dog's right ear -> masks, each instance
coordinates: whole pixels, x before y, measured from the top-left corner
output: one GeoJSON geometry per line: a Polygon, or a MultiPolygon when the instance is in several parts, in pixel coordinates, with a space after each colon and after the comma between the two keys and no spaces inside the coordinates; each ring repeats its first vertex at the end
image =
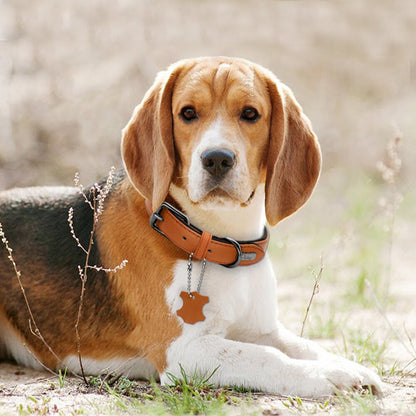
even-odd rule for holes
{"type": "Polygon", "coordinates": [[[269,224],[274,225],[279,221],[290,215],[302,206],[310,196],[318,179],[321,165],[321,153],[317,138],[312,130],[310,122],[303,112],[289,88],[275,78],[272,74],[268,73],[267,81],[272,107],[269,149],[267,163],[266,190],[266,213],[269,224]]]}
{"type": "Polygon", "coordinates": [[[123,162],[127,173],[133,185],[143,196],[151,201],[153,210],[157,209],[167,196],[175,165],[172,110],[172,93],[178,71],[169,70],[159,73],[153,85],[148,91],[142,101],[135,109],[132,117],[122,132],[122,142],[121,146],[123,162]]]}

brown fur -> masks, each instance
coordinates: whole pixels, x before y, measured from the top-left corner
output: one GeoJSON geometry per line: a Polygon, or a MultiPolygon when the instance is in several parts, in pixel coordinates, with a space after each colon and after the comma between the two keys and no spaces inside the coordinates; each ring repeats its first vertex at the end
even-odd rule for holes
{"type": "Polygon", "coordinates": [[[165,300],[165,288],[171,283],[173,267],[178,258],[188,258],[184,253],[149,227],[149,219],[143,200],[137,193],[129,182],[125,182],[117,196],[109,202],[103,215],[102,222],[98,232],[102,258],[105,264],[114,264],[128,258],[128,266],[121,270],[111,277],[112,282],[123,302],[130,322],[134,329],[125,339],[125,345],[134,348],[140,347],[140,355],[149,359],[160,372],[166,365],[165,352],[170,342],[180,334],[181,330],[177,318],[171,314],[165,300]]]}

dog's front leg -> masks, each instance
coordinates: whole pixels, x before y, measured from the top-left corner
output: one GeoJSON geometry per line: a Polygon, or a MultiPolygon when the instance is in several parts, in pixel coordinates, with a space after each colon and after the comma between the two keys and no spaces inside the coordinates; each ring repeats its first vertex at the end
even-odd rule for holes
{"type": "Polygon", "coordinates": [[[217,369],[210,380],[214,384],[220,386],[241,386],[255,390],[284,395],[295,395],[303,397],[316,397],[327,396],[344,387],[352,387],[361,385],[362,381],[359,374],[344,367],[321,361],[311,360],[300,360],[292,358],[275,348],[270,346],[228,340],[216,335],[204,335],[190,339],[183,335],[172,343],[167,352],[167,368],[160,376],[162,384],[169,383],[169,373],[180,377],[180,366],[187,374],[202,377],[209,375],[213,370],[217,369]]]}
{"type": "Polygon", "coordinates": [[[372,387],[374,392],[381,394],[383,388],[383,384],[378,376],[372,371],[361,365],[334,354],[330,353],[313,341],[297,336],[285,328],[282,324],[278,323],[276,329],[270,333],[259,337],[256,341],[258,344],[271,346],[278,349],[290,357],[300,360],[315,360],[318,362],[332,363],[360,375],[361,380],[360,385],[372,387]]]}
{"type": "Polygon", "coordinates": [[[327,360],[331,354],[315,342],[298,336],[287,329],[279,322],[277,322],[275,331],[258,336],[254,343],[271,346],[276,348],[293,358],[304,360],[327,360]]]}

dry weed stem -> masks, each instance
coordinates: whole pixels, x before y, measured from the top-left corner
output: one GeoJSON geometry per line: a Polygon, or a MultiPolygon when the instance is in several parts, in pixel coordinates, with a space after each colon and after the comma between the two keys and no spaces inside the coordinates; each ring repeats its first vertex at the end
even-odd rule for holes
{"type": "Polygon", "coordinates": [[[315,280],[312,293],[308,304],[306,310],[302,325],[302,327],[300,335],[302,338],[304,331],[304,330],[306,323],[312,304],[315,295],[319,293],[319,285],[322,275],[324,267],[323,263],[323,259],[321,255],[320,262],[320,268],[317,274],[315,273],[314,272],[315,278],[315,280]]]}

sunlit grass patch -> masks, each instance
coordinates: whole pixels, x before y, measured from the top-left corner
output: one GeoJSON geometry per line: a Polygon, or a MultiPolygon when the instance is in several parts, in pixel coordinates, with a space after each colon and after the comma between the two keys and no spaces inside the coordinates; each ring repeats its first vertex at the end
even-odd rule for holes
{"type": "Polygon", "coordinates": [[[390,340],[390,338],[378,339],[374,333],[367,334],[359,329],[354,329],[342,334],[343,338],[343,355],[352,360],[361,364],[371,365],[377,370],[379,374],[383,374],[384,372],[385,359],[384,358],[386,350],[390,340]]]}
{"type": "Polygon", "coordinates": [[[309,324],[308,329],[306,332],[306,337],[314,339],[333,339],[340,335],[343,324],[342,318],[331,309],[325,313],[319,314],[315,314],[313,318],[309,324]]]}
{"type": "Polygon", "coordinates": [[[371,391],[353,391],[337,395],[332,401],[334,406],[336,410],[333,414],[347,416],[355,416],[360,415],[360,416],[376,414],[379,409],[380,411],[380,404],[377,400],[377,398],[373,395],[371,391]]]}
{"type": "Polygon", "coordinates": [[[250,393],[234,388],[216,388],[209,382],[216,370],[205,376],[188,375],[181,366],[179,377],[167,373],[169,381],[164,387],[153,381],[143,387],[125,377],[109,376],[90,378],[91,384],[103,393],[111,395],[114,399],[113,406],[128,414],[136,412],[147,414],[169,414],[173,415],[196,414],[210,414],[217,415],[226,414],[230,407],[238,405],[243,413],[252,413],[248,409],[251,404],[250,393]]]}

